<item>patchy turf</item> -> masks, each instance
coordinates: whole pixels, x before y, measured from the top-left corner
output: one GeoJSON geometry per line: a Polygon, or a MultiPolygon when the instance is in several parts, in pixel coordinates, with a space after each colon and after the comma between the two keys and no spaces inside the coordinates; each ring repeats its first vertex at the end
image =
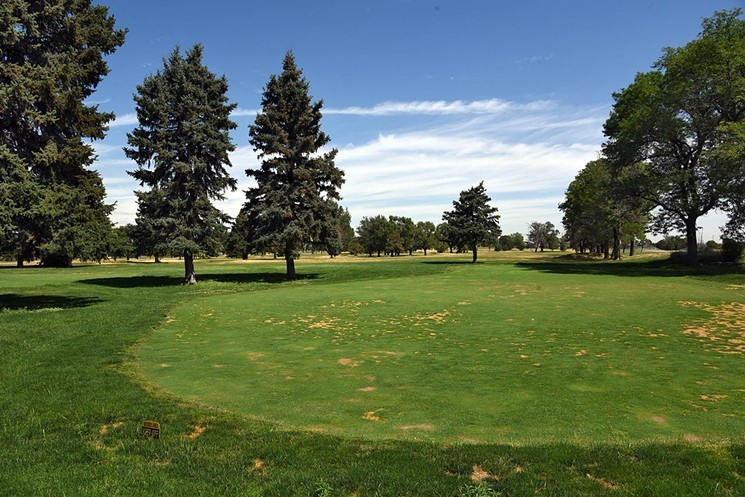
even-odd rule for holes
{"type": "Polygon", "coordinates": [[[742,268],[677,268],[655,260],[606,263],[546,255],[489,253],[473,268],[461,256],[300,260],[301,281],[283,283],[281,262],[198,261],[199,286],[182,287],[180,263],[83,265],[68,270],[0,268],[0,468],[0,495],[297,495],[414,496],[498,495],[609,496],[745,495],[745,459],[741,309],[745,277],[742,268]],[[160,440],[145,439],[138,433],[144,419],[160,421],[163,431],[160,440]]]}
{"type": "Polygon", "coordinates": [[[698,439],[717,443],[745,431],[745,397],[742,384],[745,305],[728,284],[659,275],[624,278],[614,274],[548,273],[519,265],[494,263],[479,265],[453,265],[441,274],[344,282],[314,287],[282,287],[259,293],[240,293],[196,298],[171,310],[170,321],[139,346],[140,365],[148,380],[183,398],[278,424],[286,429],[303,430],[313,426],[335,436],[429,440],[445,443],[471,442],[524,444],[569,441],[581,443],[698,439]]]}

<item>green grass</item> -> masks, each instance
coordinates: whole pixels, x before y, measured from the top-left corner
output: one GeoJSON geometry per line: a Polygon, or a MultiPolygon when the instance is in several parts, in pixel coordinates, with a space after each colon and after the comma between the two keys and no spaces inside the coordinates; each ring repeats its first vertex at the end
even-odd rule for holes
{"type": "Polygon", "coordinates": [[[66,270],[0,268],[0,467],[0,495],[745,495],[745,366],[742,348],[745,275],[741,268],[677,269],[657,260],[606,263],[540,255],[489,254],[486,262],[472,267],[459,256],[358,260],[301,260],[298,266],[305,279],[283,283],[281,262],[199,262],[200,285],[180,287],[180,263],[81,266],[66,270]],[[163,425],[163,438],[154,442],[137,435],[141,420],[154,419],[163,425]]]}

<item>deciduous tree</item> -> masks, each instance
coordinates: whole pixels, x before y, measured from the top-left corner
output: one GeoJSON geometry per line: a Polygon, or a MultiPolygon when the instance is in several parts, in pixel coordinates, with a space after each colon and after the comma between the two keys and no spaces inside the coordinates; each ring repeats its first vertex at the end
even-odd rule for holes
{"type": "Polygon", "coordinates": [[[697,264],[697,220],[717,206],[727,208],[733,182],[745,175],[745,163],[742,159],[731,161],[721,160],[716,151],[726,142],[727,132],[745,119],[745,20],[740,19],[741,9],[716,13],[704,21],[700,36],[683,47],[666,49],[652,71],[638,74],[633,83],[614,95],[615,103],[603,130],[608,138],[604,148],[604,154],[616,164],[629,167],[645,166],[645,174],[639,176],[639,194],[659,207],[655,225],[659,233],[674,229],[685,232],[687,241],[687,263],[697,264]]]}

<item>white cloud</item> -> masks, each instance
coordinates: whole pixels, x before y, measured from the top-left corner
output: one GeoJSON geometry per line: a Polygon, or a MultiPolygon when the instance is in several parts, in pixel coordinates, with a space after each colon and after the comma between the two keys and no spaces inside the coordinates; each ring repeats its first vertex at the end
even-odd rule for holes
{"type": "Polygon", "coordinates": [[[251,116],[256,116],[259,112],[259,110],[255,109],[245,109],[238,107],[231,112],[231,117],[236,118],[234,117],[251,116]]]}
{"type": "Polygon", "coordinates": [[[343,108],[330,108],[323,110],[324,114],[331,115],[384,116],[401,115],[455,115],[478,114],[502,114],[509,111],[520,110],[538,110],[550,107],[555,104],[550,101],[537,101],[526,104],[520,104],[499,99],[487,99],[489,100],[467,101],[460,100],[450,101],[440,101],[386,102],[370,107],[360,107],[354,106],[343,108]]]}
{"type": "Polygon", "coordinates": [[[114,121],[113,121],[107,125],[111,128],[116,127],[129,126],[133,126],[139,123],[138,122],[137,115],[134,113],[128,113],[123,115],[117,116],[114,121]]]}

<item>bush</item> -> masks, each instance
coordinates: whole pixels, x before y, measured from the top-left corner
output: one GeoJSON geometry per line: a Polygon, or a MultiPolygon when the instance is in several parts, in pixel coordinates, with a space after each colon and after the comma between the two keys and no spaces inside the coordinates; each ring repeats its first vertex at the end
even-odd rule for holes
{"type": "Polygon", "coordinates": [[[722,261],[730,263],[743,262],[745,259],[745,243],[729,239],[724,239],[722,245],[722,261]]]}

